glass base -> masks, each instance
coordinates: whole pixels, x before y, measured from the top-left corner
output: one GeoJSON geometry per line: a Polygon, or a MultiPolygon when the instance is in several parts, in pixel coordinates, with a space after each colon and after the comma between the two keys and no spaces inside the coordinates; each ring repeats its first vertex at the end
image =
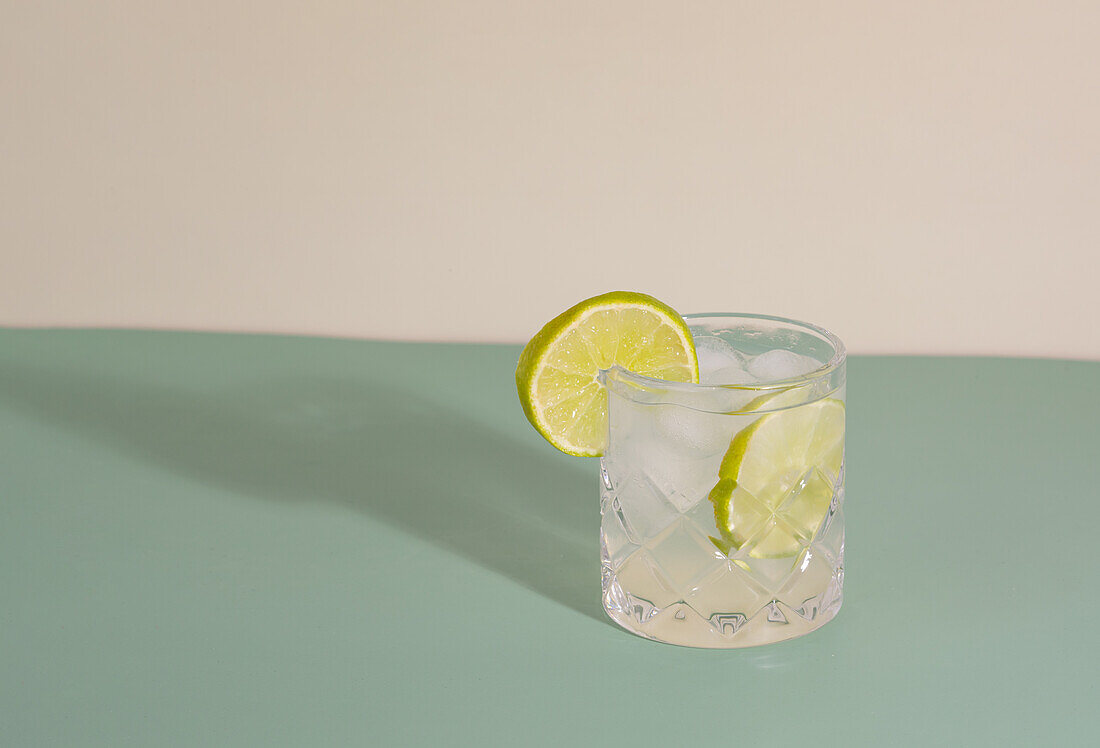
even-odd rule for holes
{"type": "Polygon", "coordinates": [[[631,633],[654,641],[681,646],[701,648],[739,648],[766,645],[799,637],[814,631],[833,619],[839,611],[842,600],[839,596],[827,609],[817,611],[809,618],[777,601],[770,603],[751,618],[740,615],[713,616],[710,620],[704,618],[686,603],[678,602],[657,611],[640,600],[631,607],[624,607],[610,600],[605,593],[603,604],[606,613],[614,622],[631,633]]]}

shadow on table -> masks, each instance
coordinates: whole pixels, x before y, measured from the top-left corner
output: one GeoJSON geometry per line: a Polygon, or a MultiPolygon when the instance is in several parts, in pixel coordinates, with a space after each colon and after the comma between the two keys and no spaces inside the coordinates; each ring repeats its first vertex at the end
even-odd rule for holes
{"type": "Polygon", "coordinates": [[[562,464],[466,416],[408,393],[367,381],[310,378],[259,382],[243,391],[195,392],[63,371],[6,365],[0,371],[0,401],[70,428],[88,438],[181,475],[256,496],[289,501],[328,501],[350,507],[461,555],[528,588],[605,623],[599,604],[594,471],[562,470],[562,464]]]}

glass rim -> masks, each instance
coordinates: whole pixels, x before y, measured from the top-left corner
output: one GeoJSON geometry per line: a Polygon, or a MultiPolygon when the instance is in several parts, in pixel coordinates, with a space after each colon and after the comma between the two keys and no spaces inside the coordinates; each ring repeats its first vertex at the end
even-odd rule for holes
{"type": "Polygon", "coordinates": [[[792,377],[742,384],[706,384],[674,381],[641,375],[617,364],[601,371],[604,375],[613,372],[616,378],[643,388],[658,388],[677,392],[698,393],[712,392],[717,393],[733,390],[763,392],[809,386],[831,377],[846,362],[846,347],[839,337],[823,327],[799,320],[773,315],[733,312],[709,312],[682,315],[690,328],[692,320],[715,319],[765,320],[803,328],[821,336],[833,347],[833,354],[828,361],[810,372],[792,377]]]}

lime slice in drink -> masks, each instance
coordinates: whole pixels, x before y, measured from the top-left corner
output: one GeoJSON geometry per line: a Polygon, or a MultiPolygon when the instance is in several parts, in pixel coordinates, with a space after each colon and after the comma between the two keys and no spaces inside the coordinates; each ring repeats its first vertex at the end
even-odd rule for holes
{"type": "Polygon", "coordinates": [[[801,541],[814,535],[827,513],[843,457],[845,418],[844,403],[835,399],[825,399],[764,415],[734,436],[719,469],[719,480],[708,497],[714,506],[715,520],[721,536],[711,540],[727,554],[751,542],[750,557],[773,558],[793,555],[803,546],[801,541]]]}
{"type": "Polygon", "coordinates": [[[516,372],[518,395],[528,420],[553,446],[568,454],[579,456],[600,456],[607,438],[607,394],[599,378],[600,371],[617,364],[644,376],[680,382],[698,382],[698,363],[690,332],[682,317],[667,305],[650,296],[633,292],[615,291],[582,301],[551,320],[530,340],[520,356],[516,372]]]}

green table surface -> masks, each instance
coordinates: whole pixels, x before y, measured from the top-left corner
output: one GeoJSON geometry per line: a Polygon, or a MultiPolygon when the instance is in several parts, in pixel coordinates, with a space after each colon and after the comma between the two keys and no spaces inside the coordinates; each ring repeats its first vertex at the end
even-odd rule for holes
{"type": "Polygon", "coordinates": [[[1088,744],[1100,731],[1096,672],[1100,666],[1100,363],[1013,359],[854,357],[849,361],[846,602],[836,620],[808,637],[762,648],[710,652],[651,643],[620,630],[606,619],[599,604],[597,464],[556,453],[525,423],[512,383],[517,346],[391,343],[294,337],[153,332],[0,330],[0,745],[595,745],[1088,744]]]}

